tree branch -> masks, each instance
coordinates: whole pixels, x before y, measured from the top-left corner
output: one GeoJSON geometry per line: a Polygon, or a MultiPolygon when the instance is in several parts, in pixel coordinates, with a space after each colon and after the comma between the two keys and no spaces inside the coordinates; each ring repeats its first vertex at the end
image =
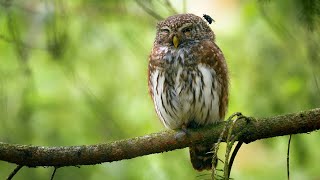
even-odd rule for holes
{"type": "MultiPolygon", "coordinates": [[[[39,166],[51,166],[60,167],[65,166],[88,165],[96,164],[134,158],[140,156],[174,150],[184,148],[199,142],[209,143],[213,143],[217,141],[226,122],[220,122],[215,125],[188,131],[188,135],[178,136],[179,132],[170,130],[138,137],[103,144],[91,145],[60,147],[48,147],[10,144],[6,143],[0,143],[0,160],[24,166],[34,167],[39,166]]],[[[320,108],[312,110],[296,113],[266,118],[257,119],[253,119],[249,122],[243,121],[238,121],[233,129],[233,135],[240,135],[238,139],[246,143],[252,142],[256,140],[279,136],[294,134],[311,132],[320,129],[320,108]]],[[[226,138],[226,137],[223,138],[223,142],[226,138]]]]}

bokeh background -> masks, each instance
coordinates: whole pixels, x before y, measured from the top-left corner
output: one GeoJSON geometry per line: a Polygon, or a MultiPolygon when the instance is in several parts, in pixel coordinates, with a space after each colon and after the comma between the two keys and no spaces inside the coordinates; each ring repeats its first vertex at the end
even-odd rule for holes
{"type": "MultiPolygon", "coordinates": [[[[106,142],[143,135],[164,130],[154,111],[147,89],[147,75],[148,55],[152,47],[157,19],[154,13],[163,18],[176,13],[190,12],[200,16],[208,13],[216,22],[210,25],[216,35],[216,41],[223,51],[230,69],[231,87],[229,114],[240,111],[247,116],[264,117],[316,108],[320,106],[320,34],[319,27],[320,3],[316,0],[269,1],[249,0],[184,0],[158,0],[135,1],[125,0],[92,1],[76,0],[69,1],[55,0],[28,0],[0,0],[0,142],[49,146],[86,145],[106,142]]],[[[75,179],[146,179],[157,179],[161,180],[174,179],[210,179],[210,172],[199,173],[193,170],[189,160],[188,148],[164,153],[145,156],[133,159],[91,166],[69,167],[58,169],[55,178],[60,180],[75,179]]],[[[236,159],[232,172],[232,177],[239,180],[258,179],[286,179],[286,157],[288,137],[280,137],[259,141],[243,146],[236,159]]],[[[294,135],[291,148],[291,179],[320,179],[320,154],[319,131],[308,134],[294,135]]],[[[28,179],[50,179],[53,168],[24,168],[13,178],[17,180],[28,179]]],[[[5,179],[14,168],[14,164],[0,162],[0,179],[5,179]]],[[[220,148],[222,158],[224,148],[220,148]]]]}

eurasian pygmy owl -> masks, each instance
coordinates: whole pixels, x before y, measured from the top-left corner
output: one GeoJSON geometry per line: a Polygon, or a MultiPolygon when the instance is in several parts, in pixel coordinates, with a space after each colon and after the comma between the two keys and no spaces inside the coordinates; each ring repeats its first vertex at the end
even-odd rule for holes
{"type": "MultiPolygon", "coordinates": [[[[150,94],[153,100],[156,112],[162,122],[167,128],[174,129],[194,128],[211,124],[224,119],[228,103],[228,75],[227,64],[221,51],[215,43],[215,35],[206,22],[202,18],[192,14],[180,14],[171,16],[157,24],[157,33],[149,59],[148,74],[148,85],[150,94]]],[[[212,165],[212,153],[209,153],[213,145],[208,145],[198,144],[190,147],[190,157],[194,168],[198,170],[211,169],[212,165]]]]}

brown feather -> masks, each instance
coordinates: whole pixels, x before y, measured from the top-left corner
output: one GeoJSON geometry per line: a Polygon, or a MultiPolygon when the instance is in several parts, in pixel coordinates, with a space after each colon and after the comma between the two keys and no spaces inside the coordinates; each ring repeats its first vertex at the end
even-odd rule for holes
{"type": "MultiPolygon", "coordinates": [[[[166,127],[173,129],[183,128],[185,126],[194,128],[211,124],[224,119],[227,110],[228,102],[229,81],[227,65],[221,49],[214,43],[215,37],[213,32],[204,20],[200,17],[190,14],[180,14],[169,17],[165,20],[159,22],[157,26],[157,33],[151,53],[149,57],[148,76],[148,86],[150,95],[154,103],[156,112],[166,127]],[[173,45],[173,37],[178,38],[179,45],[173,45]]],[[[193,167],[199,171],[207,169],[211,169],[212,165],[216,166],[217,160],[212,161],[213,154],[211,152],[212,144],[198,144],[190,147],[190,156],[193,167]]]]}

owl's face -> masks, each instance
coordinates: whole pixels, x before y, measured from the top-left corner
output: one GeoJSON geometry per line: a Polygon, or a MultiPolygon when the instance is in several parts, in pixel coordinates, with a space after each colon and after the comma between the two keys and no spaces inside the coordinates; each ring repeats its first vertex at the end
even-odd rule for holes
{"type": "Polygon", "coordinates": [[[202,40],[207,39],[214,40],[214,33],[207,24],[202,18],[192,14],[180,14],[178,15],[171,16],[164,20],[159,22],[157,25],[157,32],[155,41],[155,45],[165,46],[171,48],[181,48],[186,46],[190,44],[199,42],[202,40]]]}

